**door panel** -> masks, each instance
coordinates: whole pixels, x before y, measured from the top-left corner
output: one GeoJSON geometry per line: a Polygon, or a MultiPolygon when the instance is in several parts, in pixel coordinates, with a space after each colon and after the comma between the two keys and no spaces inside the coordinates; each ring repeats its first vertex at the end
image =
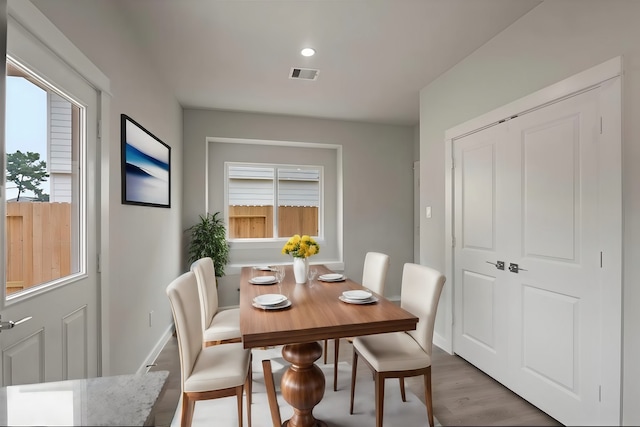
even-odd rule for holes
{"type": "MultiPolygon", "coordinates": [[[[7,53],[19,67],[14,69],[22,73],[17,77],[38,86],[42,91],[45,100],[56,99],[56,110],[63,99],[71,108],[68,116],[71,144],[68,170],[74,182],[73,197],[66,215],[74,226],[67,230],[68,236],[47,236],[42,227],[59,221],[51,217],[35,224],[32,240],[44,247],[49,244],[47,239],[57,239],[56,243],[65,253],[51,257],[46,261],[37,261],[32,252],[23,247],[22,252],[38,265],[28,269],[36,273],[42,267],[53,274],[34,278],[33,286],[12,294],[4,294],[0,311],[3,321],[18,320],[32,315],[30,320],[0,334],[0,351],[2,355],[1,386],[91,377],[99,375],[98,356],[99,330],[98,315],[99,311],[97,261],[97,246],[99,242],[96,200],[97,189],[96,176],[98,97],[96,90],[91,86],[62,60],[9,17],[7,44],[7,53]],[[69,265],[72,270],[67,274],[55,263],[69,265]]],[[[3,261],[10,262],[14,249],[0,244],[3,261]]],[[[48,103],[44,107],[50,120],[59,119],[48,103]]],[[[43,202],[35,204],[53,206],[64,202],[43,202]]],[[[2,205],[24,205],[28,203],[12,202],[2,205]]],[[[7,239],[7,226],[5,222],[3,237],[7,239]]],[[[28,266],[30,262],[22,262],[23,266],[28,266]]]]}
{"type": "Polygon", "coordinates": [[[522,159],[522,192],[513,194],[513,201],[520,204],[522,211],[522,240],[511,238],[511,257],[524,271],[509,274],[510,288],[516,291],[510,299],[510,307],[523,307],[521,313],[514,309],[510,317],[510,325],[524,332],[509,334],[510,370],[509,376],[514,389],[565,424],[586,424],[597,418],[599,380],[599,362],[600,335],[596,333],[601,323],[601,307],[599,301],[599,247],[597,243],[598,181],[597,149],[598,91],[593,90],[525,115],[509,122],[510,145],[521,148],[513,154],[522,159]]]}
{"type": "Polygon", "coordinates": [[[494,234],[494,203],[495,185],[494,181],[495,167],[495,148],[493,144],[468,149],[462,152],[462,160],[463,164],[462,173],[463,188],[462,215],[463,226],[462,230],[463,244],[465,248],[483,249],[491,251],[495,249],[494,234]]]}
{"type": "Polygon", "coordinates": [[[568,296],[531,287],[524,286],[523,291],[522,335],[523,341],[522,368],[532,375],[537,375],[541,379],[557,384],[574,393],[577,391],[575,366],[578,353],[575,348],[575,339],[578,323],[579,300],[568,296]]]}
{"type": "Polygon", "coordinates": [[[464,338],[474,342],[478,345],[483,346],[490,352],[495,352],[494,321],[494,300],[496,299],[495,284],[495,277],[487,276],[468,271],[463,271],[463,279],[462,293],[463,305],[462,309],[463,317],[462,321],[463,325],[462,334],[464,338]]]}
{"type": "Polygon", "coordinates": [[[579,182],[576,182],[576,164],[579,157],[579,140],[577,122],[578,117],[572,117],[524,130],[521,137],[523,152],[523,190],[525,253],[530,256],[537,256],[568,260],[575,260],[575,231],[580,212],[575,208],[580,206],[579,182]]]}
{"type": "Polygon", "coordinates": [[[27,384],[43,382],[46,380],[45,373],[45,361],[46,357],[45,342],[45,330],[42,328],[29,335],[22,334],[20,338],[14,341],[9,345],[3,346],[2,351],[3,381],[3,386],[14,384],[27,384]]]}
{"type": "Polygon", "coordinates": [[[506,358],[506,311],[497,309],[507,304],[505,282],[498,275],[499,270],[491,264],[503,259],[504,250],[499,247],[498,242],[501,219],[495,208],[498,200],[501,170],[498,169],[498,160],[505,137],[506,127],[493,127],[469,136],[463,144],[455,144],[456,167],[454,176],[457,184],[455,196],[455,236],[459,243],[455,246],[456,265],[455,290],[454,295],[456,318],[454,325],[454,344],[456,353],[470,360],[481,369],[498,379],[502,379],[506,358]]]}
{"type": "Polygon", "coordinates": [[[87,340],[89,333],[88,326],[89,322],[88,315],[88,308],[86,305],[63,317],[62,322],[63,327],[62,331],[63,353],[63,378],[85,378],[88,376],[89,358],[88,349],[90,344],[87,340]]]}
{"type": "Polygon", "coordinates": [[[596,332],[601,321],[599,296],[598,197],[597,130],[598,90],[592,90],[454,141],[455,171],[455,237],[462,242],[455,249],[456,319],[454,329],[454,351],[563,423],[581,425],[597,419],[598,405],[600,335],[596,332]],[[505,261],[505,270],[499,270],[488,262],[505,261]]]}

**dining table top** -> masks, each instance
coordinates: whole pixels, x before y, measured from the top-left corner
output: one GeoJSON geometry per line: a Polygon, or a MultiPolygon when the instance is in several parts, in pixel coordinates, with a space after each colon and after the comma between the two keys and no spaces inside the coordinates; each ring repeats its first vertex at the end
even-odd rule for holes
{"type": "Polygon", "coordinates": [[[253,284],[249,281],[257,275],[275,275],[275,272],[258,270],[252,267],[243,267],[240,282],[240,329],[244,348],[251,348],[309,342],[327,339],[340,338],[416,329],[418,318],[383,296],[373,293],[378,300],[369,304],[352,304],[343,302],[339,298],[344,291],[365,289],[358,283],[348,278],[343,281],[333,282],[325,282],[318,279],[320,275],[333,272],[323,265],[314,265],[310,267],[317,270],[317,278],[304,284],[296,284],[291,264],[287,265],[285,277],[281,284],[253,284]],[[289,307],[278,310],[267,310],[253,306],[254,298],[266,294],[283,294],[292,302],[289,307]]]}

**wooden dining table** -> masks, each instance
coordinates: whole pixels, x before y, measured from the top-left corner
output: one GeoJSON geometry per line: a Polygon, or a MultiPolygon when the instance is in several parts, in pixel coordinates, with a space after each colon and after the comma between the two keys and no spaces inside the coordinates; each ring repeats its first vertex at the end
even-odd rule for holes
{"type": "MultiPolygon", "coordinates": [[[[242,269],[240,285],[240,327],[244,349],[283,345],[282,356],[290,365],[281,380],[281,394],[294,410],[292,418],[284,422],[282,426],[297,427],[327,426],[313,416],[313,409],[322,399],[325,387],[324,373],[314,362],[322,356],[322,346],[317,342],[321,340],[402,331],[416,329],[418,318],[381,295],[374,294],[378,301],[371,304],[353,304],[342,302],[339,298],[345,290],[364,290],[360,284],[348,278],[338,282],[323,282],[317,278],[305,284],[296,284],[291,265],[287,265],[285,277],[281,284],[260,285],[249,282],[256,275],[275,275],[275,272],[257,270],[249,266],[242,269]],[[267,310],[253,306],[254,297],[266,294],[284,294],[291,302],[291,306],[280,310],[267,310]]],[[[314,265],[318,276],[333,272],[323,265],[314,265]]]]}

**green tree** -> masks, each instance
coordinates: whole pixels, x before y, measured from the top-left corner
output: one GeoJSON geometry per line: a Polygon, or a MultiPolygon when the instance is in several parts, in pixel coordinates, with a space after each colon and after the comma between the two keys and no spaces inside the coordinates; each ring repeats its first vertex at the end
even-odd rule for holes
{"type": "Polygon", "coordinates": [[[30,190],[35,196],[37,201],[49,201],[49,195],[44,193],[39,186],[47,180],[48,175],[46,171],[46,162],[40,159],[40,153],[30,152],[22,153],[19,149],[16,152],[7,154],[6,175],[8,181],[15,183],[17,187],[18,193],[16,200],[19,201],[22,193],[30,190]]]}

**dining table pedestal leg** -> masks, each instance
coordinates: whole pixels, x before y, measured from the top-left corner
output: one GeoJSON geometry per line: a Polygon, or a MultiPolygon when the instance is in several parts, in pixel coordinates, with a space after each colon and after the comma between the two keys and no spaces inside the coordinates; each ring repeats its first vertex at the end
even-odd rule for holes
{"type": "Polygon", "coordinates": [[[323,372],[314,362],[322,356],[322,347],[316,341],[311,343],[289,344],[284,346],[282,352],[283,358],[291,364],[282,377],[281,390],[283,397],[293,408],[294,413],[290,420],[284,422],[282,426],[291,427],[327,427],[326,423],[315,419],[312,413],[313,409],[322,399],[325,387],[325,378],[323,372]]]}

